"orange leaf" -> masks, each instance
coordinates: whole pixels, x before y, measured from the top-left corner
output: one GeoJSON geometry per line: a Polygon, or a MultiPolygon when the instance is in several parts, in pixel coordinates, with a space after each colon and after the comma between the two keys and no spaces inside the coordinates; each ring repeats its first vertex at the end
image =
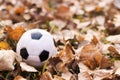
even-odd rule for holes
{"type": "Polygon", "coordinates": [[[20,6],[22,7],[18,7],[15,11],[16,14],[20,14],[24,12],[25,8],[24,6],[20,6]]]}
{"type": "Polygon", "coordinates": [[[11,26],[7,26],[5,29],[5,30],[8,34],[13,31],[13,30],[11,26]]]}
{"type": "Polygon", "coordinates": [[[22,35],[25,31],[23,27],[16,27],[13,31],[9,32],[8,35],[9,38],[14,40],[17,41],[19,40],[22,35]]]}
{"type": "Polygon", "coordinates": [[[103,8],[99,6],[97,6],[95,10],[96,13],[97,11],[97,13],[101,12],[103,8]]]}
{"type": "Polygon", "coordinates": [[[4,41],[1,41],[0,44],[0,49],[7,49],[5,50],[10,49],[10,47],[8,43],[4,41]]]}
{"type": "Polygon", "coordinates": [[[69,7],[68,7],[64,5],[60,5],[62,6],[58,7],[58,13],[65,13],[69,12],[69,7]]]}

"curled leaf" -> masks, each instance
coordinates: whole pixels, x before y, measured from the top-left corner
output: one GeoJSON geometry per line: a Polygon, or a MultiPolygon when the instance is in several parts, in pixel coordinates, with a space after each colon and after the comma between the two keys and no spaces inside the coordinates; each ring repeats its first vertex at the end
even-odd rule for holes
{"type": "Polygon", "coordinates": [[[71,61],[74,57],[75,52],[74,51],[72,47],[69,42],[67,42],[64,48],[58,55],[63,61],[64,62],[66,63],[71,61]]]}
{"type": "Polygon", "coordinates": [[[14,51],[10,50],[0,50],[0,71],[7,70],[11,71],[14,70],[14,63],[16,59],[18,62],[22,61],[22,60],[21,56],[15,53],[14,51]]]}
{"type": "Polygon", "coordinates": [[[38,72],[35,68],[31,66],[26,64],[27,63],[21,62],[20,61],[20,66],[22,70],[22,71],[33,72],[38,72]]]}

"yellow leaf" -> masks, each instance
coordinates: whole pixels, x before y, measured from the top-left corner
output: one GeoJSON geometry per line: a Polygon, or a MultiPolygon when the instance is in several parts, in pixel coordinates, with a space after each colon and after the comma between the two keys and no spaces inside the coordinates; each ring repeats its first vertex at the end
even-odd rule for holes
{"type": "Polygon", "coordinates": [[[10,49],[10,47],[8,43],[4,41],[1,41],[0,44],[0,49],[7,49],[5,50],[10,49]]]}

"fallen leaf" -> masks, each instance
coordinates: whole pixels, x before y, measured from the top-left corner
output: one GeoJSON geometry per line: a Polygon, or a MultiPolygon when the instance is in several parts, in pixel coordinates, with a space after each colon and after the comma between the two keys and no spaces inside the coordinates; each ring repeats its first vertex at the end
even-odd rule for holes
{"type": "Polygon", "coordinates": [[[69,42],[67,42],[64,48],[58,55],[59,58],[60,56],[60,60],[61,58],[63,62],[66,63],[70,62],[74,57],[75,52],[74,51],[72,47],[69,42]]]}
{"type": "Polygon", "coordinates": [[[119,75],[120,77],[120,68],[118,68],[116,69],[114,74],[117,75],[119,75]]]}
{"type": "Polygon", "coordinates": [[[19,75],[15,77],[14,80],[28,80],[24,78],[23,77],[19,75]]]}
{"type": "Polygon", "coordinates": [[[76,73],[76,74],[80,73],[80,69],[78,65],[78,60],[74,59],[69,63],[67,64],[70,72],[72,73],[76,73]]]}
{"type": "Polygon", "coordinates": [[[77,25],[75,26],[79,29],[81,29],[85,28],[91,24],[91,21],[79,22],[81,21],[77,19],[73,19],[73,22],[77,25]]]}
{"type": "Polygon", "coordinates": [[[25,6],[21,6],[15,9],[15,14],[22,14],[24,12],[25,8],[25,6]]]}
{"type": "Polygon", "coordinates": [[[96,19],[96,21],[99,25],[104,26],[105,22],[105,17],[103,16],[97,16],[96,19]]]}
{"type": "Polygon", "coordinates": [[[0,20],[0,24],[4,25],[5,26],[12,26],[13,24],[12,20],[2,20],[1,22],[0,20]]]}
{"type": "Polygon", "coordinates": [[[51,21],[50,22],[51,26],[52,24],[56,26],[61,30],[62,29],[66,26],[67,22],[59,19],[55,19],[51,21]]]}
{"type": "Polygon", "coordinates": [[[120,36],[120,35],[111,35],[112,36],[108,36],[106,39],[106,40],[111,42],[112,43],[120,43],[120,38],[119,40],[120,36]]]}
{"type": "Polygon", "coordinates": [[[13,40],[18,41],[22,35],[25,31],[25,29],[24,28],[20,26],[19,28],[19,26],[17,27],[13,30],[10,32],[8,32],[8,37],[13,40]]]}
{"type": "Polygon", "coordinates": [[[5,41],[1,41],[0,44],[0,49],[5,49],[6,50],[11,49],[9,44],[5,41]]]}
{"type": "Polygon", "coordinates": [[[65,80],[65,79],[59,76],[55,75],[54,74],[54,79],[52,80],[65,80]]]}
{"type": "Polygon", "coordinates": [[[98,6],[95,8],[95,12],[98,13],[102,11],[104,9],[100,6],[98,6]]]}
{"type": "Polygon", "coordinates": [[[73,15],[70,11],[70,8],[66,5],[63,4],[59,5],[59,6],[57,10],[56,16],[57,16],[63,19],[71,19],[73,15]]]}
{"type": "Polygon", "coordinates": [[[40,79],[41,80],[53,80],[52,76],[50,72],[47,71],[43,73],[40,79]]]}
{"type": "Polygon", "coordinates": [[[117,69],[120,67],[120,61],[119,60],[115,60],[114,63],[114,68],[117,69]]]}
{"type": "Polygon", "coordinates": [[[114,2],[113,3],[116,8],[120,9],[120,0],[114,0],[114,2]]]}
{"type": "Polygon", "coordinates": [[[120,14],[115,14],[114,17],[113,22],[116,28],[120,26],[120,14]]]}
{"type": "MultiPolygon", "coordinates": [[[[58,73],[61,72],[67,72],[68,70],[66,67],[64,62],[58,57],[53,57],[55,58],[51,58],[50,57],[49,62],[52,66],[52,67],[54,70],[55,71],[58,73]]],[[[49,69],[48,68],[48,70],[49,70],[49,69]]],[[[51,71],[51,70],[50,69],[50,71],[51,71]]],[[[53,72],[53,71],[52,70],[52,72],[53,72]]]]}
{"type": "Polygon", "coordinates": [[[93,80],[103,80],[105,78],[111,78],[113,73],[113,70],[108,70],[103,69],[99,70],[93,71],[95,72],[91,75],[93,75],[93,80]]]}
{"type": "Polygon", "coordinates": [[[116,28],[114,23],[111,21],[109,21],[107,22],[105,27],[108,33],[108,34],[113,35],[115,35],[117,32],[117,28],[116,28]]]}
{"type": "Polygon", "coordinates": [[[113,75],[113,79],[115,80],[119,80],[120,76],[120,67],[116,69],[115,70],[113,75]]]}
{"type": "Polygon", "coordinates": [[[7,70],[11,71],[14,70],[14,63],[16,59],[18,62],[22,61],[22,60],[21,56],[14,52],[15,51],[9,50],[0,50],[0,56],[1,54],[0,59],[0,71],[7,70]]]}
{"type": "MultiPolygon", "coordinates": [[[[78,64],[80,71],[80,73],[88,72],[86,73],[91,74],[91,70],[88,68],[90,67],[88,67],[84,64],[81,62],[78,63],[78,64]]],[[[78,73],[78,75],[79,75],[79,74],[78,73]]]]}
{"type": "Polygon", "coordinates": [[[60,76],[66,80],[71,80],[72,74],[73,73],[67,72],[66,73],[62,73],[62,76],[60,76]]]}
{"type": "Polygon", "coordinates": [[[91,12],[95,10],[96,8],[96,6],[95,5],[91,5],[87,4],[88,5],[84,5],[86,6],[84,7],[86,12],[91,12]]]}
{"type": "Polygon", "coordinates": [[[30,20],[31,19],[31,15],[29,14],[24,14],[23,16],[25,20],[30,20]]]}
{"type": "Polygon", "coordinates": [[[80,53],[80,61],[81,61],[91,69],[94,69],[100,65],[102,57],[102,55],[98,46],[97,47],[98,43],[97,45],[98,42],[96,38],[94,36],[92,42],[85,45],[82,49],[80,53]]]}
{"type": "Polygon", "coordinates": [[[119,58],[120,56],[119,50],[115,47],[113,46],[109,46],[108,49],[111,53],[110,55],[115,58],[119,58]]]}
{"type": "Polygon", "coordinates": [[[111,68],[113,65],[109,58],[104,56],[102,56],[102,57],[99,67],[100,65],[100,69],[104,69],[111,68]]]}
{"type": "Polygon", "coordinates": [[[87,72],[82,72],[78,74],[78,80],[93,80],[89,73],[86,71],[87,72]]]}
{"type": "Polygon", "coordinates": [[[24,62],[20,62],[20,66],[22,71],[33,72],[38,72],[35,68],[29,65],[24,62]]]}

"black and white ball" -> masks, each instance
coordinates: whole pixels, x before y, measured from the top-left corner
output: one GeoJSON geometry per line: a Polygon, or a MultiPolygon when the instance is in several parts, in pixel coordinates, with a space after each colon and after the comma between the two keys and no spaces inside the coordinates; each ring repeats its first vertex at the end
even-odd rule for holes
{"type": "Polygon", "coordinates": [[[20,54],[23,59],[23,61],[30,65],[35,67],[39,67],[43,66],[44,62],[51,57],[56,55],[57,54],[57,50],[55,44],[54,39],[52,35],[46,31],[41,29],[31,29],[33,30],[29,30],[24,33],[20,39],[17,44],[16,52],[20,54]]]}

